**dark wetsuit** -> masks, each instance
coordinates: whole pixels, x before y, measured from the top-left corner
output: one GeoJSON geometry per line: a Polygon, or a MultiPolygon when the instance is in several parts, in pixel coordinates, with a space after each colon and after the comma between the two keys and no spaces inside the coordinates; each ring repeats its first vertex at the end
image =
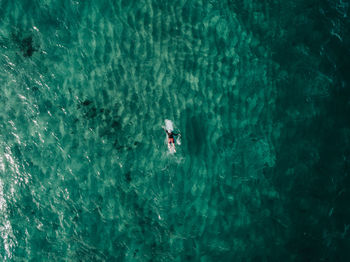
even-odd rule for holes
{"type": "Polygon", "coordinates": [[[169,133],[166,129],[165,131],[167,133],[168,137],[168,142],[169,144],[174,143],[174,136],[175,136],[179,135],[172,132],[169,133]]]}

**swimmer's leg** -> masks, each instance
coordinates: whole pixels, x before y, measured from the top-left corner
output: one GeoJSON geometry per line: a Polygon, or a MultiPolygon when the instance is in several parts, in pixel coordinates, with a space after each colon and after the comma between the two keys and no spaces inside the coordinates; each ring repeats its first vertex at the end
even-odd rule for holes
{"type": "Polygon", "coordinates": [[[168,146],[169,151],[174,150],[172,151],[176,152],[175,145],[174,143],[170,142],[169,141],[168,146]]]}

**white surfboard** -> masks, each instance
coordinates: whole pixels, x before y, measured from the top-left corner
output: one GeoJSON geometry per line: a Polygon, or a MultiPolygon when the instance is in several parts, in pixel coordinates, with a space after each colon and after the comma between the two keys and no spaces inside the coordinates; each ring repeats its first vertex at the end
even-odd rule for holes
{"type": "Polygon", "coordinates": [[[174,130],[173,126],[173,122],[171,120],[165,119],[165,127],[168,132],[172,132],[174,130]]]}

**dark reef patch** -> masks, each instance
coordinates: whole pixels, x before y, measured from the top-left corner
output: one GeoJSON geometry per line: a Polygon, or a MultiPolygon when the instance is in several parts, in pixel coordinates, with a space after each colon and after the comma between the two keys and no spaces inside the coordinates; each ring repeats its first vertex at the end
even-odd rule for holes
{"type": "Polygon", "coordinates": [[[11,36],[11,38],[13,42],[17,47],[20,51],[24,58],[25,57],[31,57],[35,52],[39,51],[40,46],[32,33],[25,33],[21,31],[17,31],[19,32],[13,32],[11,36]]]}
{"type": "Polygon", "coordinates": [[[130,183],[132,179],[131,177],[131,173],[129,170],[126,174],[125,172],[125,180],[129,183],[130,183]]]}
{"type": "Polygon", "coordinates": [[[89,99],[85,99],[77,104],[77,108],[80,113],[80,120],[83,120],[82,123],[92,130],[96,130],[98,134],[101,138],[106,139],[112,143],[114,148],[119,151],[124,150],[130,150],[134,149],[140,145],[140,141],[135,141],[130,137],[125,135],[123,131],[123,126],[122,126],[120,117],[118,113],[118,106],[114,105],[111,109],[107,108],[102,108],[98,107],[94,101],[89,99]]]}
{"type": "Polygon", "coordinates": [[[21,43],[20,47],[24,57],[31,57],[36,50],[37,52],[37,50],[33,45],[33,40],[32,36],[31,36],[24,38],[21,43]]]}

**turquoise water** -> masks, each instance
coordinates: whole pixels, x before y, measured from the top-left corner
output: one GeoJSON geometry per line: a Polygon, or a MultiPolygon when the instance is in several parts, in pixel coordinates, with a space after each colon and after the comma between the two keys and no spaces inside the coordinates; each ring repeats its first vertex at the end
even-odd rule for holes
{"type": "Polygon", "coordinates": [[[0,255],[3,261],[349,261],[350,231],[349,189],[350,155],[350,71],[349,2],[339,0],[277,2],[247,0],[227,1],[130,1],[0,1],[0,87],[0,255]],[[163,127],[165,119],[170,119],[183,137],[176,154],[168,154],[163,127]]]}

